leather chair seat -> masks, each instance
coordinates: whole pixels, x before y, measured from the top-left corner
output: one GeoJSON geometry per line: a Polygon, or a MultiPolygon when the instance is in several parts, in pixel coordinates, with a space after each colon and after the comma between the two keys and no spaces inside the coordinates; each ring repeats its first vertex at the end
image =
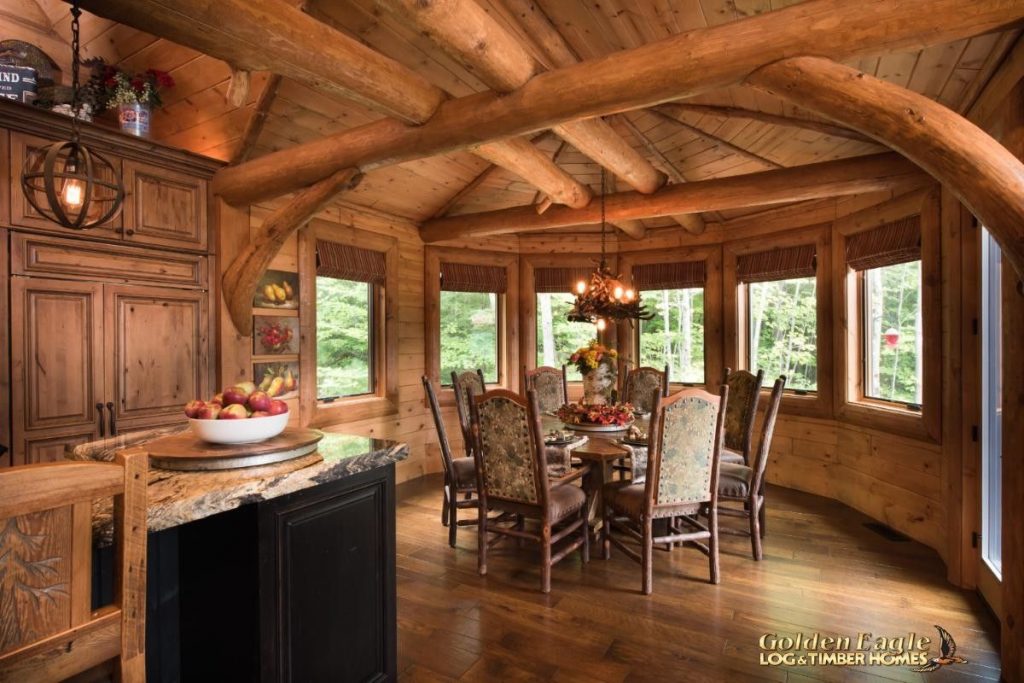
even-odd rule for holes
{"type": "MultiPolygon", "coordinates": [[[[640,519],[644,506],[645,483],[634,483],[628,481],[614,482],[606,484],[603,490],[603,499],[605,503],[618,513],[626,515],[633,519],[640,519]]],[[[700,508],[700,503],[695,503],[666,507],[659,507],[654,510],[652,517],[657,518],[696,514],[700,508]]]]}
{"type": "Polygon", "coordinates": [[[723,447],[720,456],[720,462],[739,465],[744,465],[746,464],[742,453],[725,447],[723,447]]]}
{"type": "Polygon", "coordinates": [[[456,487],[460,489],[475,489],[477,484],[476,475],[475,462],[472,457],[461,457],[452,459],[452,468],[455,481],[456,487]]]}
{"type": "Polygon", "coordinates": [[[726,463],[720,465],[718,486],[720,495],[732,498],[746,498],[749,493],[753,472],[751,468],[741,465],[726,463]]]}
{"type": "Polygon", "coordinates": [[[551,522],[556,523],[578,512],[587,500],[583,489],[570,483],[563,485],[557,485],[552,487],[549,494],[549,505],[551,522]]]}

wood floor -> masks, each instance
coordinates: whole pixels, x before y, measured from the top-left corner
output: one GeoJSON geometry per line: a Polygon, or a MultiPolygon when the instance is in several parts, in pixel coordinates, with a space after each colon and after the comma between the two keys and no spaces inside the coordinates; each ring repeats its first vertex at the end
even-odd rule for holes
{"type": "Polygon", "coordinates": [[[945,581],[943,564],[934,552],[918,543],[890,541],[863,526],[870,519],[836,502],[786,489],[770,488],[764,562],[752,562],[747,538],[723,536],[722,584],[708,585],[706,558],[691,548],[655,553],[654,596],[640,596],[640,567],[618,551],[606,562],[597,553],[587,566],[574,554],[554,568],[551,594],[540,594],[538,551],[506,542],[490,553],[488,576],[477,575],[475,527],[460,529],[457,549],[447,546],[447,530],[440,524],[440,476],[431,476],[400,485],[397,528],[399,667],[401,681],[801,681],[992,681],[999,678],[998,625],[975,594],[955,589],[945,581]],[[912,631],[934,637],[932,656],[937,653],[936,623],[950,631],[968,662],[923,675],[905,667],[760,667],[758,639],[765,633],[788,635],[817,631],[854,637],[861,631],[896,636],[912,631]]]}

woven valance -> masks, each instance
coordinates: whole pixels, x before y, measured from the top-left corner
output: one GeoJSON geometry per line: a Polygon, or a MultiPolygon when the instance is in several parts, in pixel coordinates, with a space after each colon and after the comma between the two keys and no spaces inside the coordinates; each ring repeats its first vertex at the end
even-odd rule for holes
{"type": "Polygon", "coordinates": [[[594,268],[579,267],[567,268],[538,268],[534,270],[535,284],[535,291],[539,293],[570,293],[575,292],[575,285],[580,279],[589,282],[594,268]]]}
{"type": "Polygon", "coordinates": [[[699,288],[704,286],[706,280],[705,261],[698,261],[646,264],[634,266],[632,270],[632,278],[633,286],[638,290],[656,290],[694,288],[699,288]]]}
{"type": "Polygon", "coordinates": [[[365,282],[382,286],[385,282],[385,253],[317,239],[316,263],[318,276],[365,282]]]}
{"type": "Polygon", "coordinates": [[[741,255],[737,262],[737,279],[742,282],[762,282],[815,276],[816,269],[816,246],[812,245],[803,245],[741,255]]]}
{"type": "Polygon", "coordinates": [[[877,228],[850,236],[846,242],[846,253],[847,265],[854,270],[862,270],[899,264],[921,259],[921,229],[919,216],[913,216],[889,223],[877,228]]]}
{"type": "Polygon", "coordinates": [[[505,268],[500,266],[480,265],[442,262],[440,266],[441,278],[441,289],[445,291],[503,293],[507,292],[507,272],[505,268]]]}

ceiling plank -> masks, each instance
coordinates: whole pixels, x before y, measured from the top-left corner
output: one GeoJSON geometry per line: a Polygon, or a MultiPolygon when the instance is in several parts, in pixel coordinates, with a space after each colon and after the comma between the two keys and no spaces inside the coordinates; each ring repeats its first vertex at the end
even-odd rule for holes
{"type": "Polygon", "coordinates": [[[279,74],[272,74],[266,83],[256,104],[231,162],[237,164],[248,160],[254,150],[262,131],[271,107],[276,98],[282,78],[279,74]]]}
{"type": "Polygon", "coordinates": [[[876,142],[857,132],[831,123],[790,116],[785,116],[733,106],[705,105],[681,102],[672,104],[675,111],[679,113],[689,113],[728,118],[739,118],[786,127],[809,130],[826,135],[864,142],[876,142]]]}
{"type": "Polygon", "coordinates": [[[745,159],[765,165],[771,168],[779,169],[784,167],[783,165],[761,156],[722,138],[707,132],[700,128],[685,121],[683,114],[674,109],[675,104],[667,104],[654,107],[648,110],[652,113],[677,126],[681,127],[704,140],[722,148],[745,159]]]}

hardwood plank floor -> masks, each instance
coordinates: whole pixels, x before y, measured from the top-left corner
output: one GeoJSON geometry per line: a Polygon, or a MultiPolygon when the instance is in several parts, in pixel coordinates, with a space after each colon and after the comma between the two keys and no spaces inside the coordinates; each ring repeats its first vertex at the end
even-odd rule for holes
{"type": "MultiPolygon", "coordinates": [[[[535,547],[519,548],[507,541],[489,553],[487,577],[476,574],[476,528],[460,528],[457,549],[447,546],[447,530],[440,523],[441,477],[433,475],[399,485],[397,531],[399,667],[401,681],[792,681],[974,681],[999,679],[998,624],[974,593],[958,590],[946,582],[944,566],[936,553],[919,543],[890,541],[863,526],[869,518],[837,502],[783,488],[770,488],[764,562],[753,562],[747,537],[722,535],[722,582],[717,587],[707,583],[707,561],[698,551],[683,548],[655,554],[654,595],[640,595],[640,566],[613,549],[612,559],[604,562],[597,551],[588,566],[574,553],[554,568],[550,595],[539,593],[539,553],[535,547]],[[865,632],[893,637],[913,632],[933,638],[931,656],[937,655],[936,623],[953,635],[967,663],[947,666],[940,672],[921,674],[904,667],[775,667],[759,665],[759,640],[764,633],[850,635],[865,632]]],[[[739,526],[740,520],[726,518],[724,525],[739,526]]]]}

